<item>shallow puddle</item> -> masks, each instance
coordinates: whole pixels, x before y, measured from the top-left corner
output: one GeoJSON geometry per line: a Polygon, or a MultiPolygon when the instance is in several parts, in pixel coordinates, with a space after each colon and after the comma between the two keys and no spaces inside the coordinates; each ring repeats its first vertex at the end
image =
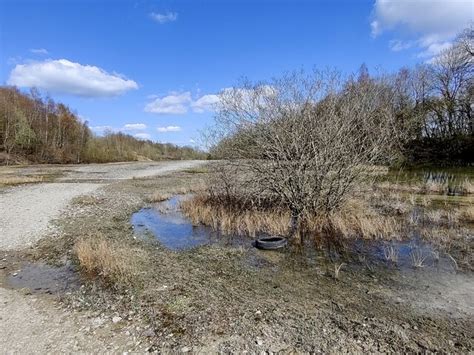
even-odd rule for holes
{"type": "Polygon", "coordinates": [[[212,244],[237,247],[245,249],[242,267],[254,269],[278,270],[282,268],[296,272],[302,267],[306,270],[311,269],[319,274],[331,276],[335,265],[343,263],[341,279],[352,273],[367,272],[377,279],[384,279],[388,283],[380,289],[386,293],[385,297],[392,298],[397,302],[406,302],[426,312],[442,310],[458,316],[474,315],[474,304],[471,296],[474,289],[474,283],[471,274],[457,273],[457,264],[445,254],[438,253],[436,249],[415,236],[408,241],[357,241],[348,247],[347,253],[331,252],[331,259],[326,252],[318,249],[308,241],[308,246],[301,248],[289,246],[278,251],[264,251],[253,248],[253,238],[236,235],[226,235],[203,225],[194,226],[182,213],[179,208],[180,201],[190,196],[175,196],[169,200],[156,204],[152,207],[143,209],[132,215],[131,222],[138,235],[151,234],[165,247],[177,251],[212,244]]]}
{"type": "Polygon", "coordinates": [[[36,264],[26,264],[18,271],[14,273],[7,278],[7,285],[13,288],[22,289],[27,289],[32,293],[44,293],[53,294],[62,293],[78,289],[81,285],[78,274],[75,272],[73,267],[69,266],[56,267],[40,263],[36,264]]]}
{"type": "MultiPolygon", "coordinates": [[[[189,219],[182,213],[179,206],[181,201],[191,197],[190,195],[177,195],[165,201],[156,204],[152,207],[142,209],[132,215],[131,222],[135,231],[139,235],[150,234],[167,248],[176,251],[189,249],[203,245],[216,244],[224,246],[243,246],[249,248],[253,246],[253,240],[247,236],[235,234],[224,234],[208,226],[202,225],[193,225],[189,219]]],[[[349,248],[349,254],[356,254],[362,256],[365,260],[381,264],[389,264],[400,269],[416,267],[420,268],[431,267],[448,271],[454,271],[456,266],[450,258],[437,252],[432,246],[413,236],[409,241],[395,241],[391,242],[381,241],[370,242],[356,241],[349,248]]],[[[293,259],[297,254],[307,263],[315,265],[319,263],[324,256],[309,245],[303,253],[294,253],[291,246],[283,249],[292,254],[293,259]]],[[[261,251],[258,255],[275,254],[275,251],[261,251]]],[[[257,257],[259,263],[262,257],[257,257]]]]}
{"type": "Polygon", "coordinates": [[[225,235],[207,226],[201,225],[193,225],[188,218],[183,215],[179,208],[179,203],[184,199],[190,197],[185,195],[179,195],[173,197],[166,201],[158,203],[154,206],[150,208],[145,208],[133,214],[131,218],[131,223],[136,233],[141,234],[151,233],[158,241],[166,247],[172,250],[182,250],[189,249],[203,245],[214,244],[237,246],[243,245],[251,243],[251,239],[247,237],[236,235],[225,235]]]}

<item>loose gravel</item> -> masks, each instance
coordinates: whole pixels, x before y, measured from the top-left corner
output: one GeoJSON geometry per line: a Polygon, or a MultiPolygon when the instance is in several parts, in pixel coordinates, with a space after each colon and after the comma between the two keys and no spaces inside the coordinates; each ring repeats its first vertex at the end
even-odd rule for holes
{"type": "Polygon", "coordinates": [[[33,244],[53,228],[50,222],[59,216],[73,198],[81,195],[92,194],[104,184],[119,180],[151,176],[168,173],[173,171],[191,168],[201,165],[202,161],[175,161],[171,162],[151,163],[126,163],[114,164],[74,166],[68,170],[64,170],[65,175],[58,180],[60,182],[14,187],[0,195],[0,250],[12,250],[24,248],[33,244]],[[80,182],[82,180],[95,182],[80,182]]]}

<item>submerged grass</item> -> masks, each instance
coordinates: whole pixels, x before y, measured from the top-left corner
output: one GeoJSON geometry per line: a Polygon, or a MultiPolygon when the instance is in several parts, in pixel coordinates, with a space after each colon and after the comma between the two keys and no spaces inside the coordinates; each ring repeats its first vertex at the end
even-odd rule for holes
{"type": "MultiPolygon", "coordinates": [[[[201,193],[193,198],[182,202],[181,207],[183,213],[191,219],[194,224],[202,223],[228,234],[235,233],[244,234],[254,237],[259,233],[263,233],[275,235],[290,235],[290,211],[279,208],[264,209],[252,208],[244,209],[237,205],[223,204],[205,193],[201,193]]],[[[346,238],[359,237],[367,239],[375,239],[381,236],[385,238],[396,238],[400,228],[395,218],[377,213],[361,201],[351,199],[340,212],[323,217],[306,215],[301,219],[296,234],[301,233],[317,237],[330,232],[335,234],[339,237],[346,238]]]]}
{"type": "Polygon", "coordinates": [[[276,209],[263,211],[256,209],[242,209],[232,206],[227,206],[219,203],[205,194],[199,194],[192,198],[181,202],[181,209],[185,215],[189,217],[194,224],[202,223],[228,234],[235,233],[248,235],[253,237],[258,233],[264,233],[280,235],[285,235],[289,233],[290,219],[290,213],[282,211],[276,209]]]}
{"type": "Polygon", "coordinates": [[[454,183],[450,181],[437,181],[415,182],[382,181],[375,185],[379,188],[386,191],[393,191],[409,193],[422,194],[454,195],[467,195],[474,194],[474,184],[471,178],[465,178],[458,182],[454,183]]]}

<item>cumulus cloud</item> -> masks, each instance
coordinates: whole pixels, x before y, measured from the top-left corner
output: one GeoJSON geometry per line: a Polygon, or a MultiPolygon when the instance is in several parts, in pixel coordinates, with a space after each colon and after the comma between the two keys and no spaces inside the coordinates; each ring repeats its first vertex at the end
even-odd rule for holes
{"type": "Polygon", "coordinates": [[[131,131],[144,130],[147,128],[146,124],[140,123],[134,123],[130,124],[126,124],[123,126],[123,130],[127,131],[131,131]]]}
{"type": "Polygon", "coordinates": [[[161,133],[172,132],[176,132],[181,131],[181,127],[177,126],[168,126],[166,127],[157,127],[157,131],[161,133]]]}
{"type": "Polygon", "coordinates": [[[151,139],[151,135],[147,133],[136,133],[134,136],[135,138],[143,140],[149,140],[151,139]]]}
{"type": "MultiPolygon", "coordinates": [[[[189,91],[186,92],[180,93],[173,92],[166,96],[162,97],[158,97],[154,95],[150,95],[146,98],[154,99],[145,106],[144,111],[147,112],[159,114],[170,114],[179,115],[186,114],[191,108],[194,113],[202,113],[216,110],[221,97],[217,94],[207,94],[194,99],[189,91]]],[[[232,87],[222,89],[221,94],[228,95],[236,95],[246,102],[250,105],[255,97],[256,93],[261,99],[263,95],[270,97],[277,94],[276,89],[269,85],[263,85],[258,88],[258,92],[252,89],[232,87]]]]}
{"type": "Polygon", "coordinates": [[[145,112],[160,114],[172,114],[176,115],[183,114],[187,113],[189,105],[192,101],[190,92],[184,92],[182,93],[171,93],[171,94],[161,98],[157,98],[145,106],[145,112]]]}
{"type": "Polygon", "coordinates": [[[30,52],[34,54],[41,55],[48,55],[49,53],[46,49],[42,48],[38,48],[36,49],[30,49],[30,52]]]}
{"type": "Polygon", "coordinates": [[[371,32],[373,37],[377,37],[384,32],[393,31],[400,36],[407,36],[411,38],[411,41],[404,41],[397,39],[390,43],[390,48],[395,51],[406,49],[416,45],[422,50],[422,55],[428,56],[437,54],[441,50],[447,47],[454,36],[464,29],[472,20],[472,2],[467,0],[376,0],[373,9],[373,20],[371,23],[371,32]]]}
{"type": "Polygon", "coordinates": [[[396,39],[395,40],[391,40],[389,43],[389,46],[392,51],[396,52],[411,48],[415,43],[412,41],[404,41],[396,39]]]}
{"type": "Polygon", "coordinates": [[[139,85],[134,81],[126,78],[121,75],[115,73],[111,74],[98,67],[89,65],[84,65],[64,59],[57,60],[49,60],[16,65],[11,72],[7,84],[22,87],[35,87],[58,93],[62,93],[85,97],[109,97],[121,95],[130,90],[137,89],[139,85]]]}
{"type": "Polygon", "coordinates": [[[169,22],[173,22],[177,20],[178,16],[179,15],[175,12],[168,12],[164,14],[152,12],[151,14],[150,12],[150,16],[152,19],[160,24],[164,24],[169,22]]]}
{"type": "Polygon", "coordinates": [[[219,101],[219,96],[214,94],[207,94],[209,95],[204,95],[202,96],[198,99],[194,101],[191,105],[194,111],[200,113],[207,111],[213,111],[218,103],[219,101]]]}

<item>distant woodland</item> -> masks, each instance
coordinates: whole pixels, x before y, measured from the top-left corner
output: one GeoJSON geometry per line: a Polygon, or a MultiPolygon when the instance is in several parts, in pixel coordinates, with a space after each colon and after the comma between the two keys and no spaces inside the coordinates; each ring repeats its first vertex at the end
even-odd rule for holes
{"type": "Polygon", "coordinates": [[[142,160],[187,159],[200,159],[205,158],[205,154],[190,147],[181,147],[171,144],[156,143],[148,140],[139,140],[128,134],[108,132],[103,136],[94,135],[88,126],[87,122],[83,122],[70,108],[49,98],[44,98],[35,89],[26,94],[13,87],[0,87],[0,164],[13,164],[18,162],[47,163],[97,163],[142,160]]]}
{"type": "MultiPolygon", "coordinates": [[[[240,158],[249,159],[275,155],[275,151],[265,152],[273,138],[281,145],[288,161],[307,153],[305,149],[325,140],[321,137],[325,132],[330,133],[329,127],[336,128],[334,137],[326,137],[329,143],[310,155],[324,153],[327,159],[327,150],[334,147],[334,139],[340,139],[343,125],[349,125],[351,134],[358,131],[357,118],[361,105],[366,104],[376,119],[371,126],[373,135],[377,137],[376,124],[382,121],[388,125],[390,146],[387,150],[386,163],[411,166],[428,165],[446,166],[451,165],[473,165],[474,159],[474,28],[467,28],[457,36],[450,47],[442,51],[428,62],[409,68],[402,68],[396,73],[370,75],[364,64],[356,75],[346,77],[341,73],[333,72],[328,75],[320,72],[297,80],[291,75],[266,83],[245,83],[239,88],[225,92],[221,99],[221,108],[217,116],[218,127],[215,134],[217,142],[211,150],[212,155],[221,159],[240,158]],[[344,100],[355,95],[360,97],[346,105],[344,100]],[[314,135],[310,137],[309,126],[314,126],[314,135]],[[328,110],[328,102],[334,103],[328,110]],[[345,117],[344,109],[350,111],[345,117]]],[[[345,139],[343,147],[350,147],[351,139],[345,139]]]]}

